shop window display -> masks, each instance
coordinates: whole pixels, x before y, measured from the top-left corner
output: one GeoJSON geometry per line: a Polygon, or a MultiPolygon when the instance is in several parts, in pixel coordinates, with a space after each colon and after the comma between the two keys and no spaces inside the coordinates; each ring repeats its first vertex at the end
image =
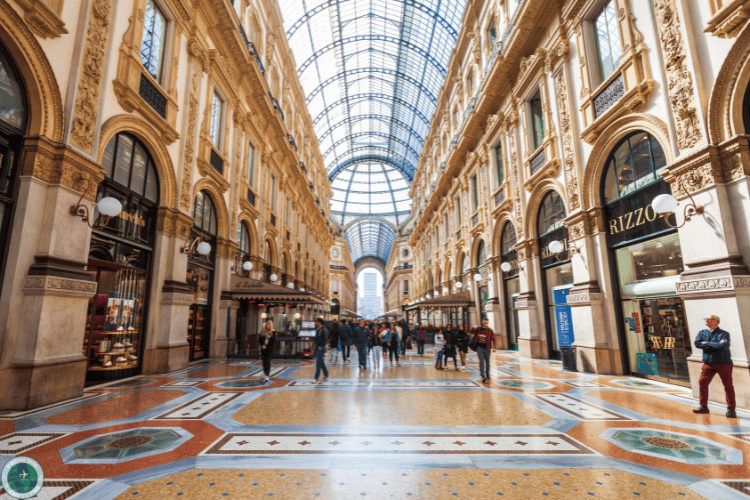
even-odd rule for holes
{"type": "Polygon", "coordinates": [[[119,217],[112,218],[104,224],[98,223],[92,232],[88,265],[88,270],[97,283],[97,295],[90,298],[82,352],[89,360],[86,383],[90,384],[132,376],[139,373],[143,345],[148,287],[155,233],[156,212],[158,195],[158,183],[153,162],[144,145],[130,134],[121,133],[108,142],[102,161],[102,167],[107,176],[100,185],[97,195],[97,200],[107,196],[114,197],[122,203],[123,209],[119,217]]]}
{"type": "Polygon", "coordinates": [[[189,360],[196,360],[208,356],[210,328],[210,313],[215,252],[217,226],[216,209],[209,194],[201,190],[196,196],[193,209],[194,223],[189,244],[192,245],[197,238],[211,244],[211,254],[204,256],[194,253],[189,256],[186,277],[186,282],[190,285],[194,303],[190,306],[189,313],[187,340],[189,346],[189,360]]]}

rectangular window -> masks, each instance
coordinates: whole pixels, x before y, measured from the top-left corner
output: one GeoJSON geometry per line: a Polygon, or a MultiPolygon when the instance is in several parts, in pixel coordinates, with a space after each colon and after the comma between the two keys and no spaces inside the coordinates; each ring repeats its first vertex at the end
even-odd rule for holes
{"type": "Polygon", "coordinates": [[[472,197],[473,211],[478,210],[479,206],[478,182],[477,175],[471,176],[472,197]]]}
{"type": "Polygon", "coordinates": [[[544,127],[544,122],[542,104],[540,92],[538,92],[529,100],[529,105],[531,117],[532,135],[532,145],[534,150],[535,150],[542,146],[545,132],[544,127]]]}
{"type": "Polygon", "coordinates": [[[469,74],[467,81],[467,87],[469,95],[472,96],[474,93],[474,77],[473,72],[469,74]]]}
{"type": "Polygon", "coordinates": [[[456,128],[457,128],[458,124],[458,113],[457,109],[454,108],[453,111],[453,127],[456,128]]]}
{"type": "Polygon", "coordinates": [[[297,236],[299,239],[301,227],[301,214],[297,214],[297,236]]]}
{"type": "Polygon", "coordinates": [[[166,18],[158,7],[151,0],[147,0],[146,6],[141,53],[142,64],[149,73],[159,82],[161,80],[162,64],[164,56],[166,29],[166,18]]]}
{"type": "Polygon", "coordinates": [[[332,288],[334,293],[338,293],[339,289],[339,282],[338,280],[334,280],[333,282],[333,286],[332,288]]]}
{"type": "Polygon", "coordinates": [[[445,237],[446,241],[448,241],[450,237],[449,226],[449,218],[447,213],[445,214],[444,215],[444,223],[445,237]]]}
{"type": "Polygon", "coordinates": [[[404,294],[408,294],[409,292],[409,282],[408,280],[404,280],[403,283],[403,292],[404,294]]]}
{"type": "Polygon", "coordinates": [[[443,133],[442,140],[442,147],[443,153],[446,153],[447,151],[447,136],[444,134],[443,133]]]}
{"type": "Polygon", "coordinates": [[[499,188],[504,182],[504,168],[503,159],[502,144],[498,144],[495,149],[496,177],[497,187],[499,188]]]}
{"type": "Polygon", "coordinates": [[[290,225],[291,211],[291,202],[289,197],[286,197],[285,221],[285,224],[287,228],[288,229],[290,225]]]}
{"type": "Polygon", "coordinates": [[[456,197],[456,225],[460,227],[461,225],[462,218],[461,207],[461,199],[460,195],[456,197]]]}
{"type": "Polygon", "coordinates": [[[249,144],[248,152],[247,165],[246,179],[249,186],[254,187],[255,170],[254,167],[255,153],[255,149],[253,145],[249,144]]]}
{"type": "Polygon", "coordinates": [[[595,17],[593,22],[595,32],[597,63],[598,61],[599,83],[607,79],[619,65],[622,54],[616,11],[615,0],[609,0],[599,13],[595,17]]]}
{"type": "Polygon", "coordinates": [[[223,108],[223,102],[218,93],[214,92],[213,97],[211,113],[210,130],[210,137],[213,144],[218,150],[221,146],[221,132],[223,108]]]}
{"type": "Polygon", "coordinates": [[[276,206],[276,199],[277,181],[276,176],[272,174],[271,176],[270,193],[270,208],[272,212],[275,212],[276,206]]]}

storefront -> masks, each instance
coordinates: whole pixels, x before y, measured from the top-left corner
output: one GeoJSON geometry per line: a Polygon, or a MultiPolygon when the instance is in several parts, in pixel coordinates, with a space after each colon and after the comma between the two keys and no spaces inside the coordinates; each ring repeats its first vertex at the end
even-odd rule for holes
{"type": "Polygon", "coordinates": [[[520,331],[519,327],[518,312],[516,306],[516,302],[520,293],[520,281],[518,267],[517,252],[515,247],[516,241],[516,232],[511,222],[507,222],[505,225],[501,234],[501,261],[508,264],[509,270],[502,273],[503,298],[508,346],[508,350],[518,350],[518,338],[520,331]]]}
{"type": "Polygon", "coordinates": [[[26,122],[26,108],[24,91],[17,73],[14,68],[5,49],[0,44],[0,280],[2,279],[8,247],[10,240],[10,229],[15,199],[15,191],[20,154],[26,122]]]}
{"type": "Polygon", "coordinates": [[[87,385],[129,377],[140,373],[145,334],[144,330],[152,263],[159,189],[158,180],[152,159],[144,145],[130,133],[120,133],[107,144],[102,160],[102,167],[107,176],[97,191],[97,200],[111,196],[122,203],[122,211],[119,216],[106,221],[95,213],[89,253],[88,270],[97,283],[97,294],[90,299],[81,353],[88,358],[87,385]]]}
{"type": "Polygon", "coordinates": [[[227,357],[259,357],[257,336],[267,318],[273,322],[276,333],[275,355],[286,356],[295,356],[300,355],[309,342],[309,338],[299,339],[297,334],[303,318],[300,311],[303,306],[320,306],[325,302],[322,298],[312,293],[257,280],[247,277],[234,274],[231,276],[229,296],[239,301],[235,330],[228,345],[227,357]],[[272,314],[272,310],[283,312],[276,317],[272,314]]]}
{"type": "Polygon", "coordinates": [[[217,223],[215,206],[209,194],[204,191],[199,191],[196,196],[193,209],[194,223],[187,247],[192,250],[188,255],[186,281],[190,287],[193,300],[189,310],[187,340],[189,347],[189,361],[197,360],[207,356],[209,351],[211,311],[213,292],[217,223]],[[204,242],[210,244],[210,252],[204,256],[199,251],[199,245],[204,242]]]}
{"type": "Polygon", "coordinates": [[[625,138],[616,146],[608,159],[602,185],[602,199],[605,210],[608,244],[616,292],[616,302],[623,348],[627,353],[627,364],[632,374],[656,378],[689,386],[687,359],[691,352],[690,341],[683,302],[676,294],[676,284],[683,270],[683,265],[679,235],[652,208],[651,201],[660,194],[671,194],[670,186],[659,176],[666,170],[666,160],[660,144],[646,132],[637,132],[625,138]]]}
{"type": "Polygon", "coordinates": [[[469,310],[475,306],[471,300],[471,296],[469,291],[464,291],[442,296],[410,305],[405,308],[405,312],[407,317],[407,321],[416,325],[420,324],[426,327],[430,325],[434,327],[451,325],[449,326],[460,327],[469,323],[469,310]]]}
{"type": "Polygon", "coordinates": [[[561,332],[557,320],[557,307],[562,307],[556,297],[566,294],[573,284],[573,275],[568,246],[568,230],[564,223],[565,216],[565,207],[562,199],[556,191],[550,191],[545,196],[541,204],[537,219],[538,241],[540,252],[540,259],[545,315],[545,319],[549,357],[555,359],[560,359],[560,345],[569,345],[570,339],[566,336],[573,332],[567,331],[561,332]],[[562,251],[558,253],[551,252],[548,245],[554,241],[558,241],[562,246],[562,251]],[[561,338],[561,333],[565,334],[566,338],[561,338]]]}

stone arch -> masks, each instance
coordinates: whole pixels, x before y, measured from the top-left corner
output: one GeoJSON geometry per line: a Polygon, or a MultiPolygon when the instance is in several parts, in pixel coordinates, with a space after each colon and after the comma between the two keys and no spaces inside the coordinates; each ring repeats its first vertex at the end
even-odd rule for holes
{"type": "MultiPolygon", "coordinates": [[[[671,164],[674,160],[672,145],[667,126],[662,120],[651,115],[643,114],[634,114],[625,116],[611,123],[599,137],[595,143],[584,171],[581,202],[584,210],[599,206],[601,197],[600,192],[601,178],[604,172],[606,161],[613,147],[623,138],[633,132],[640,131],[647,132],[656,138],[662,147],[668,164],[671,164]]],[[[531,218],[527,216],[527,225],[531,218]]]]}
{"type": "Polygon", "coordinates": [[[251,255],[255,256],[259,256],[259,241],[256,227],[254,221],[251,217],[249,212],[243,211],[240,215],[238,221],[240,223],[245,223],[249,233],[250,237],[250,247],[251,255]]]}
{"type": "Polygon", "coordinates": [[[160,198],[159,205],[175,209],[177,208],[177,184],[174,169],[171,158],[158,132],[149,124],[138,116],[121,114],[107,120],[102,127],[97,155],[97,160],[100,165],[108,142],[120,132],[127,132],[135,136],[146,146],[154,161],[159,177],[160,198]]]}
{"type": "Polygon", "coordinates": [[[278,267],[279,256],[278,251],[275,240],[272,236],[269,235],[265,238],[264,243],[264,252],[266,244],[270,250],[271,255],[270,258],[265,254],[265,263],[273,267],[278,267]]]}
{"type": "Polygon", "coordinates": [[[524,233],[527,239],[533,239],[538,237],[537,230],[537,219],[541,203],[545,196],[552,190],[556,191],[563,201],[566,211],[566,216],[570,209],[566,201],[565,187],[558,181],[554,179],[546,179],[536,185],[530,196],[528,201],[525,221],[525,228],[524,233]]]}
{"type": "Polygon", "coordinates": [[[284,250],[281,257],[280,264],[283,273],[288,274],[286,275],[291,275],[292,269],[292,260],[289,254],[288,250],[284,250]]]}
{"type": "Polygon", "coordinates": [[[0,0],[0,41],[8,50],[24,86],[28,103],[33,103],[37,105],[27,106],[27,114],[26,135],[38,135],[43,136],[57,143],[63,143],[63,110],[61,93],[54,73],[48,59],[33,33],[28,28],[25,22],[7,2],[0,0]]]}
{"type": "Polygon", "coordinates": [[[460,276],[462,271],[461,264],[463,258],[467,258],[466,253],[463,248],[459,248],[456,254],[456,259],[453,265],[454,269],[455,269],[454,274],[460,276]]]}
{"type": "Polygon", "coordinates": [[[191,199],[191,207],[192,202],[199,191],[205,191],[209,193],[214,204],[217,214],[217,236],[227,239],[229,238],[229,217],[224,197],[221,190],[214,181],[208,178],[203,178],[196,183],[193,187],[193,193],[191,199]]]}
{"type": "Polygon", "coordinates": [[[518,228],[515,220],[508,212],[503,212],[497,219],[495,223],[494,231],[492,239],[493,243],[493,247],[496,255],[500,255],[501,251],[501,245],[502,233],[505,227],[506,223],[511,223],[517,234],[518,234],[518,228]]]}
{"type": "Polygon", "coordinates": [[[470,268],[477,267],[478,263],[476,261],[477,253],[480,243],[484,243],[486,250],[487,248],[488,257],[489,259],[489,249],[483,235],[477,235],[472,242],[470,255],[468,255],[470,268]]]}
{"type": "Polygon", "coordinates": [[[445,262],[444,279],[446,281],[448,281],[452,279],[451,272],[452,268],[452,264],[449,258],[446,258],[445,262]]]}
{"type": "Polygon", "coordinates": [[[750,25],[747,25],[741,32],[724,61],[716,78],[709,102],[708,115],[709,143],[718,144],[736,135],[750,133],[750,130],[746,130],[743,121],[743,105],[745,93],[750,83],[750,25]]]}
{"type": "Polygon", "coordinates": [[[441,288],[443,274],[442,276],[442,270],[439,264],[437,266],[436,264],[435,275],[435,287],[439,289],[441,288]]]}

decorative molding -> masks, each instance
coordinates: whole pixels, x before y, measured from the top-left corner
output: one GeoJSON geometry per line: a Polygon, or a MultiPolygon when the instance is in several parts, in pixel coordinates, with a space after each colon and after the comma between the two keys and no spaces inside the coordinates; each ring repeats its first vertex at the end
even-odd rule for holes
{"type": "Polygon", "coordinates": [[[676,123],[678,144],[681,149],[690,149],[705,139],[701,126],[697,105],[692,76],[688,68],[685,41],[681,31],[681,21],[674,0],[653,0],[662,46],[664,53],[668,84],[668,92],[673,113],[676,123]]]}
{"type": "Polygon", "coordinates": [[[112,0],[93,0],[90,12],[85,44],[82,59],[82,69],[79,82],[76,102],[73,114],[73,120],[70,138],[71,142],[87,152],[91,152],[93,146],[104,62],[107,46],[112,6],[112,0]]]}
{"type": "Polygon", "coordinates": [[[584,222],[581,220],[569,226],[568,225],[569,237],[570,240],[577,240],[581,238],[585,235],[584,222]]]}
{"type": "Polygon", "coordinates": [[[673,192],[676,197],[682,197],[686,196],[688,192],[692,193],[724,181],[722,171],[712,163],[707,163],[676,175],[676,182],[672,183],[671,187],[673,192]],[[687,193],[683,188],[687,188],[687,193]]]}
{"type": "Polygon", "coordinates": [[[68,295],[82,294],[88,297],[96,294],[97,286],[97,282],[62,278],[51,276],[26,275],[24,279],[23,289],[25,294],[33,294],[48,293],[68,295]]]}
{"type": "Polygon", "coordinates": [[[161,293],[161,302],[165,303],[184,304],[189,305],[193,303],[194,299],[193,294],[169,293],[161,293]]]}
{"type": "Polygon", "coordinates": [[[566,190],[568,197],[568,211],[571,212],[580,208],[580,202],[578,178],[574,146],[574,139],[571,121],[571,115],[568,102],[567,88],[565,78],[565,69],[559,72],[555,78],[556,93],[559,107],[563,155],[562,161],[565,166],[566,180],[566,190]]]}
{"type": "Polygon", "coordinates": [[[32,32],[42,38],[56,38],[68,33],[65,24],[56,12],[52,9],[42,0],[17,0],[17,2],[24,11],[24,19],[32,32]]]}
{"type": "Polygon", "coordinates": [[[190,210],[192,198],[192,181],[193,165],[195,154],[195,145],[196,125],[198,109],[198,89],[201,77],[200,72],[192,70],[191,82],[188,111],[188,121],[185,139],[185,143],[183,161],[183,169],[180,202],[180,209],[186,211],[190,210]]]}
{"type": "Polygon", "coordinates": [[[603,299],[603,294],[599,293],[591,293],[586,292],[582,293],[570,293],[567,297],[567,305],[585,305],[589,304],[593,302],[601,302],[603,299]]]}

